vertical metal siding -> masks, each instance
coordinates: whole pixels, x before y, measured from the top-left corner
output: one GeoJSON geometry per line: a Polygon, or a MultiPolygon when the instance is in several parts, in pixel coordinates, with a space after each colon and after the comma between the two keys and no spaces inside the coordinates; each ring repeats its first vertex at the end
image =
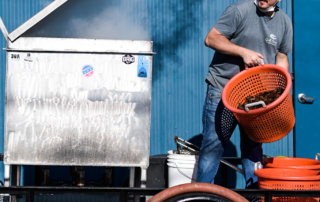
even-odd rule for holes
{"type": "Polygon", "coordinates": [[[151,154],[165,153],[169,150],[175,148],[174,141],[174,134],[183,138],[188,138],[200,133],[201,115],[199,112],[202,108],[204,90],[203,86],[204,74],[204,61],[201,56],[203,50],[199,47],[203,46],[202,24],[198,22],[202,15],[202,1],[165,1],[158,0],[154,1],[149,1],[148,9],[150,10],[149,19],[152,19],[151,25],[151,38],[154,42],[156,55],[154,56],[152,106],[151,139],[151,154]]]}

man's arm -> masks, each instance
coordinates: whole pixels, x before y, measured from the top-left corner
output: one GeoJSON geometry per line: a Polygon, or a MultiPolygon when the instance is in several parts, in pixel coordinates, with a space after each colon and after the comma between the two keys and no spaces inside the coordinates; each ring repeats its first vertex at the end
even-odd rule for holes
{"type": "Polygon", "coordinates": [[[213,27],[209,32],[205,39],[205,45],[221,53],[231,55],[238,56],[242,57],[244,62],[246,66],[250,67],[251,66],[255,66],[261,64],[262,61],[264,57],[259,53],[254,51],[237,45],[233,43],[227,38],[223,35],[215,28],[213,27]]]}
{"type": "Polygon", "coordinates": [[[286,54],[279,52],[278,52],[276,56],[276,65],[278,65],[285,68],[288,72],[289,70],[289,62],[287,54],[286,54]]]}

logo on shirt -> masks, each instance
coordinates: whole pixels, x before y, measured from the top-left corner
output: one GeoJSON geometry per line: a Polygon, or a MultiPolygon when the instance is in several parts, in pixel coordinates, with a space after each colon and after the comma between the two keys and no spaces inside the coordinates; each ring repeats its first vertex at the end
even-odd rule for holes
{"type": "Polygon", "coordinates": [[[276,35],[272,34],[269,35],[269,36],[265,38],[265,42],[268,44],[275,46],[277,45],[277,39],[276,35]]]}

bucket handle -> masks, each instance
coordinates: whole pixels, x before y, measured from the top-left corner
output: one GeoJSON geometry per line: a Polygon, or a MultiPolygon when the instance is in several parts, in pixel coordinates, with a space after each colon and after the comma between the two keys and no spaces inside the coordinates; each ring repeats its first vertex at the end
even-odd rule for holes
{"type": "Polygon", "coordinates": [[[221,159],[220,162],[231,168],[236,171],[242,174],[243,176],[244,174],[244,170],[237,167],[226,161],[221,159]]]}
{"type": "Polygon", "coordinates": [[[258,105],[263,105],[261,106],[266,107],[266,105],[264,101],[260,101],[251,103],[245,105],[245,111],[249,112],[247,111],[249,111],[249,107],[257,106],[258,105]]]}
{"type": "Polygon", "coordinates": [[[179,173],[185,177],[191,180],[192,181],[196,181],[196,179],[193,179],[191,176],[191,178],[187,175],[181,170],[180,169],[176,162],[173,162],[175,165],[179,173]]]}
{"type": "Polygon", "coordinates": [[[186,148],[187,149],[192,152],[197,153],[199,152],[199,147],[198,147],[195,145],[177,136],[175,136],[174,139],[177,145],[177,150],[179,155],[181,152],[181,146],[186,148]]]}

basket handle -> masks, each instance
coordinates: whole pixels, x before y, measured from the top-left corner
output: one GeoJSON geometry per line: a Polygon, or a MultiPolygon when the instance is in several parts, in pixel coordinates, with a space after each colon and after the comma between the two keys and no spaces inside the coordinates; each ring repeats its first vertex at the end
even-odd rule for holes
{"type": "Polygon", "coordinates": [[[266,107],[266,105],[264,101],[257,101],[259,102],[250,103],[245,105],[245,111],[249,112],[247,111],[249,111],[249,107],[257,106],[258,105],[263,105],[261,106],[266,107]]]}

